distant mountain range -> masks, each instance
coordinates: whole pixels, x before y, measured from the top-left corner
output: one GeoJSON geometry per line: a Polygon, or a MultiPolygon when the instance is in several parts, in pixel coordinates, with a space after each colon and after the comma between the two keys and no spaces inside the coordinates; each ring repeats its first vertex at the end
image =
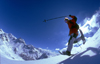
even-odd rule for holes
{"type": "Polygon", "coordinates": [[[7,58],[17,60],[36,60],[50,57],[58,55],[54,52],[52,52],[49,50],[44,49],[40,48],[37,48],[32,45],[27,45],[24,40],[25,39],[20,38],[16,38],[15,36],[10,33],[5,33],[1,28],[0,31],[0,55],[2,55],[6,57],[7,58]]]}

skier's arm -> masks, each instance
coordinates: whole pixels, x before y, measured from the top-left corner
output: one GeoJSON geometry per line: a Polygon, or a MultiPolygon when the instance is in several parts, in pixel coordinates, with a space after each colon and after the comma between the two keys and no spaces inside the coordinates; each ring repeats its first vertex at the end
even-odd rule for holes
{"type": "Polygon", "coordinates": [[[72,24],[74,24],[71,20],[67,21],[72,24]]]}
{"type": "Polygon", "coordinates": [[[70,15],[68,16],[72,18],[71,22],[75,25],[76,21],[75,16],[70,15]]]}
{"type": "Polygon", "coordinates": [[[76,16],[69,15],[69,17],[74,18],[76,16]]]}
{"type": "Polygon", "coordinates": [[[74,18],[76,16],[71,16],[69,17],[74,18]]]}
{"type": "Polygon", "coordinates": [[[70,20],[66,21],[64,22],[67,23],[75,24],[70,20]]]}

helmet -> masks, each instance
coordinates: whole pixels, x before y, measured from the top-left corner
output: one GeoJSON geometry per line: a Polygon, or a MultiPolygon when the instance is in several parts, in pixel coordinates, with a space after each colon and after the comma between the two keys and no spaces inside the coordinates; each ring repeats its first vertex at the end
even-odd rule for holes
{"type": "Polygon", "coordinates": [[[65,19],[65,20],[69,20],[66,16],[65,19]]]}

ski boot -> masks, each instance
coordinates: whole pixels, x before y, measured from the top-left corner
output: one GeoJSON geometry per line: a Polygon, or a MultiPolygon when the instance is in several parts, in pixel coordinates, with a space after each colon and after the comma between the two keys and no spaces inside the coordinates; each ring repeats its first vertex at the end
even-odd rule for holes
{"type": "Polygon", "coordinates": [[[71,56],[70,55],[72,54],[68,51],[66,51],[65,55],[71,56]]]}

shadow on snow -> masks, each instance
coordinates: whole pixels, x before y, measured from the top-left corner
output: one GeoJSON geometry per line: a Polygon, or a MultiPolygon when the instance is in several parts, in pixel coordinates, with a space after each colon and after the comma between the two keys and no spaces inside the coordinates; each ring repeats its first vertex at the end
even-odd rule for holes
{"type": "Polygon", "coordinates": [[[100,50],[98,48],[94,48],[90,47],[88,48],[87,49],[87,50],[77,55],[72,59],[71,58],[71,57],[63,61],[62,61],[59,63],[57,64],[100,64],[100,50]],[[81,57],[81,55],[90,50],[93,51],[95,54],[96,52],[96,55],[91,57],[89,55],[85,55],[81,57]]]}

